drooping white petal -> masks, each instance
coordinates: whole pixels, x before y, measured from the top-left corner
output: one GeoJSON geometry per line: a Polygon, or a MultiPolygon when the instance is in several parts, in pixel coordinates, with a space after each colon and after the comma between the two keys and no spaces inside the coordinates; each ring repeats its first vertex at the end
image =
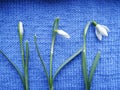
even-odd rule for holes
{"type": "Polygon", "coordinates": [[[95,33],[97,37],[100,41],[102,40],[102,36],[98,30],[96,28],[95,33]]]}
{"type": "Polygon", "coordinates": [[[110,32],[109,28],[106,26],[104,25],[100,25],[103,27],[108,31],[106,32],[110,32]]]}
{"type": "Polygon", "coordinates": [[[102,25],[98,24],[97,23],[96,28],[100,33],[101,34],[105,36],[109,36],[108,35],[107,31],[102,25]]]}
{"type": "Polygon", "coordinates": [[[23,24],[20,20],[19,25],[19,29],[20,35],[23,35],[23,24]]]}
{"type": "Polygon", "coordinates": [[[57,33],[65,37],[66,38],[70,38],[70,35],[64,31],[62,30],[57,30],[57,33]]]}

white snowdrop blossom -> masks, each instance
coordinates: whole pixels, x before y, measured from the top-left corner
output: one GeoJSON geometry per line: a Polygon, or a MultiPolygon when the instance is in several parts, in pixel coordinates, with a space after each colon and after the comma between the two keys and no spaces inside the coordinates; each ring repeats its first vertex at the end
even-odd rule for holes
{"type": "Polygon", "coordinates": [[[108,27],[103,25],[98,24],[94,21],[92,22],[95,27],[96,28],[95,33],[97,37],[101,42],[102,38],[102,34],[104,36],[108,36],[108,32],[110,31],[108,27]]]}
{"type": "Polygon", "coordinates": [[[66,38],[70,38],[70,35],[66,32],[62,30],[56,30],[57,33],[65,37],[66,38]]]}
{"type": "Polygon", "coordinates": [[[23,24],[20,20],[19,25],[19,31],[20,35],[23,35],[23,24]]]}

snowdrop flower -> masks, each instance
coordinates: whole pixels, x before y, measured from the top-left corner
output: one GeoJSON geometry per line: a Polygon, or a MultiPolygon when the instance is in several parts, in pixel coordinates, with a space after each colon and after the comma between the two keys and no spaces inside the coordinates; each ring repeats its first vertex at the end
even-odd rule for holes
{"type": "Polygon", "coordinates": [[[102,40],[102,34],[104,36],[108,36],[108,32],[110,31],[108,27],[103,25],[98,24],[94,21],[92,22],[96,29],[95,32],[96,35],[99,40],[102,40]]]}
{"type": "Polygon", "coordinates": [[[70,38],[70,35],[64,31],[62,30],[55,30],[57,33],[65,37],[66,38],[70,38]]]}
{"type": "Polygon", "coordinates": [[[23,35],[23,23],[20,21],[18,25],[19,29],[19,32],[22,37],[23,35]]]}

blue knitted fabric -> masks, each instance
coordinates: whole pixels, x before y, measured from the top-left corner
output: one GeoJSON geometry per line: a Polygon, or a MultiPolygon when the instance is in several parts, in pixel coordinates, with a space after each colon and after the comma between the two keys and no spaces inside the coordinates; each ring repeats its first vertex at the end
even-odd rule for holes
{"type": "MultiPolygon", "coordinates": [[[[98,41],[95,34],[95,28],[91,25],[88,31],[87,38],[87,59],[88,73],[92,64],[97,51],[101,51],[101,58],[98,65],[94,75],[91,90],[120,90],[120,62],[119,58],[120,54],[120,45],[119,41],[120,35],[120,0],[33,0],[29,1],[23,0],[0,0],[0,49],[4,51],[6,54],[20,69],[23,72],[21,56],[18,33],[18,21],[22,21],[24,25],[24,42],[28,39],[30,46],[29,71],[29,80],[30,90],[48,90],[48,85],[47,80],[37,53],[35,48],[34,41],[34,35],[36,32],[39,49],[49,72],[49,61],[51,41],[52,32],[52,28],[53,22],[56,17],[60,18],[59,28],[65,31],[70,34],[71,38],[67,39],[58,35],[57,36],[55,44],[55,49],[53,63],[53,74],[61,64],[70,56],[80,48],[83,44],[83,30],[85,26],[88,21],[94,20],[100,24],[108,26],[110,30],[109,37],[103,37],[102,41],[98,41]]],[[[83,77],[81,67],[81,55],[78,55],[75,59],[65,66],[60,72],[55,79],[54,84],[54,90],[83,90],[85,89],[83,77]]],[[[15,70],[2,54],[0,54],[0,90],[23,90],[23,86],[19,76],[15,70]]]]}

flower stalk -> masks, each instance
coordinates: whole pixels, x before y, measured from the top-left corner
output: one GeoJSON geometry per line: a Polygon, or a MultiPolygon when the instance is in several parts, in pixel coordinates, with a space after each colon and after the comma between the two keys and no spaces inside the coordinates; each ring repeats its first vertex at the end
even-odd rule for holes
{"type": "MultiPolygon", "coordinates": [[[[82,67],[84,79],[85,84],[86,88],[86,90],[90,90],[90,88],[92,80],[97,64],[100,57],[100,53],[98,52],[96,56],[90,71],[90,76],[88,76],[87,69],[86,54],[86,37],[88,29],[91,23],[92,22],[88,22],[88,23],[85,28],[84,31],[83,39],[84,43],[83,42],[83,47],[81,48],[67,59],[66,61],[65,59],[65,62],[59,66],[59,67],[56,71],[54,75],[53,74],[52,72],[53,68],[52,69],[53,65],[52,66],[53,60],[54,48],[56,37],[56,35],[59,34],[65,37],[66,38],[70,38],[69,34],[68,34],[62,30],[59,30],[58,27],[59,18],[56,18],[53,24],[52,35],[52,40],[50,52],[50,69],[49,67],[50,72],[49,75],[47,70],[45,64],[41,56],[38,48],[36,39],[36,35],[34,36],[34,40],[37,51],[39,57],[45,73],[46,73],[46,76],[48,80],[49,90],[54,90],[54,84],[53,86],[54,80],[57,75],[61,70],[62,69],[77,56],[82,52],[82,67]]],[[[92,24],[97,25],[95,22],[92,24]]]]}
{"type": "Polygon", "coordinates": [[[82,68],[84,79],[85,84],[86,88],[86,90],[89,90],[88,75],[87,70],[86,55],[86,37],[88,29],[91,23],[92,22],[88,22],[84,30],[83,41],[84,41],[83,45],[82,58],[82,68]]]}
{"type": "MultiPolygon", "coordinates": [[[[91,22],[88,22],[84,30],[83,41],[84,41],[83,45],[82,58],[82,68],[84,79],[85,86],[85,90],[90,90],[93,76],[95,72],[95,70],[97,66],[98,62],[100,58],[100,54],[99,50],[98,53],[97,53],[94,61],[91,68],[90,73],[88,76],[87,68],[86,55],[86,37],[89,26],[90,26],[91,22]]],[[[95,26],[97,26],[97,24],[95,21],[91,23],[93,24],[95,26]]]]}
{"type": "Polygon", "coordinates": [[[26,88],[25,90],[29,90],[28,75],[28,66],[29,62],[28,64],[29,60],[28,62],[29,58],[29,45],[27,40],[26,43],[26,55],[25,65],[24,68],[25,66],[24,71],[25,76],[24,74],[25,78],[25,87],[26,85],[25,89],[26,88]]]}
{"type": "Polygon", "coordinates": [[[50,75],[49,80],[50,90],[53,90],[53,79],[52,74],[53,76],[52,71],[52,63],[53,59],[54,47],[56,37],[56,33],[57,34],[55,30],[58,30],[58,26],[59,18],[56,18],[53,25],[52,36],[52,41],[50,53],[50,75]]]}
{"type": "Polygon", "coordinates": [[[18,67],[12,62],[13,61],[9,59],[5,53],[3,53],[0,49],[0,53],[4,54],[2,55],[5,56],[8,61],[14,68],[17,72],[18,74],[19,75],[24,87],[24,90],[29,90],[29,84],[28,71],[28,66],[29,62],[28,64],[29,60],[28,62],[29,58],[29,45],[27,40],[26,43],[26,59],[24,53],[23,41],[22,43],[23,39],[23,34],[24,30],[23,32],[23,26],[22,22],[19,22],[18,25],[18,33],[20,42],[20,46],[22,59],[22,65],[24,70],[24,74],[22,74],[18,67]]]}
{"type": "Polygon", "coordinates": [[[34,40],[37,52],[40,59],[42,65],[45,73],[48,80],[49,90],[54,90],[54,84],[53,86],[54,80],[57,75],[61,70],[62,69],[70,62],[77,56],[82,52],[83,48],[84,47],[81,48],[67,59],[66,59],[64,63],[63,61],[63,65],[62,63],[56,71],[54,75],[53,76],[52,69],[52,65],[53,67],[52,63],[53,61],[54,47],[55,43],[56,35],[59,34],[65,37],[66,38],[70,38],[69,34],[68,34],[62,30],[59,30],[58,27],[59,18],[56,18],[53,24],[52,35],[52,40],[50,52],[50,69],[49,67],[50,72],[49,75],[47,70],[45,64],[40,54],[37,43],[36,36],[35,34],[34,39],[34,40]]]}
{"type": "Polygon", "coordinates": [[[24,53],[23,40],[23,34],[24,30],[23,29],[23,25],[21,21],[20,21],[18,25],[19,38],[20,42],[20,46],[22,58],[22,62],[24,71],[24,76],[23,74],[24,78],[25,83],[24,81],[25,85],[25,90],[29,90],[28,79],[28,66],[29,52],[29,48],[28,41],[26,41],[26,60],[24,56],[25,56],[24,53]]]}

